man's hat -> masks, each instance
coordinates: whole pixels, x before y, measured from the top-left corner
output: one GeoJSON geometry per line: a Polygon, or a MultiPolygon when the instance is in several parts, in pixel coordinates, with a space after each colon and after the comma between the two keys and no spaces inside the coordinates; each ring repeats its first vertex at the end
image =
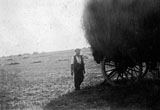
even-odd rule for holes
{"type": "Polygon", "coordinates": [[[80,52],[82,50],[78,48],[77,49],[76,47],[75,52],[80,52]]]}

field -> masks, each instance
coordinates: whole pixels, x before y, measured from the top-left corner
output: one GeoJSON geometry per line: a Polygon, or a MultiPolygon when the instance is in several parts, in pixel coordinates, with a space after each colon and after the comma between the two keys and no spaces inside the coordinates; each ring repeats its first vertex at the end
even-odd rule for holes
{"type": "Polygon", "coordinates": [[[84,55],[84,59],[86,70],[85,78],[82,86],[82,90],[78,92],[74,91],[73,78],[70,73],[70,64],[71,56],[74,55],[74,50],[61,51],[57,52],[43,53],[38,53],[18,55],[6,57],[2,57],[0,60],[0,69],[1,67],[0,76],[0,98],[1,110],[151,110],[160,109],[160,89],[160,85],[159,81],[143,81],[131,87],[125,88],[118,88],[112,87],[106,84],[104,85],[100,85],[103,79],[99,65],[94,62],[92,57],[91,52],[88,48],[84,48],[81,53],[84,55]]]}

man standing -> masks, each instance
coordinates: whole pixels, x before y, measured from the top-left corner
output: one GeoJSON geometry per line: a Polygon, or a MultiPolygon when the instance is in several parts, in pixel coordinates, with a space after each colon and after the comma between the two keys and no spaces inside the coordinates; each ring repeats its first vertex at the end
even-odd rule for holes
{"type": "Polygon", "coordinates": [[[73,56],[71,62],[71,75],[75,74],[74,75],[74,82],[75,90],[80,90],[80,86],[83,81],[85,72],[84,63],[82,55],[80,55],[80,51],[82,50],[78,49],[75,49],[75,51],[76,55],[73,56]]]}

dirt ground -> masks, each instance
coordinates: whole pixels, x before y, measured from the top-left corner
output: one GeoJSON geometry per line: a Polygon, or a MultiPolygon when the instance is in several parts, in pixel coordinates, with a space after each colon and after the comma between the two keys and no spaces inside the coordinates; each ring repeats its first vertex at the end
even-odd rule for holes
{"type": "Polygon", "coordinates": [[[1,67],[0,76],[0,98],[1,110],[160,110],[160,85],[159,81],[154,81],[148,80],[140,82],[136,84],[131,87],[123,88],[112,87],[106,84],[100,85],[103,81],[103,78],[101,73],[100,66],[94,62],[89,49],[83,49],[82,54],[84,55],[86,71],[85,77],[84,81],[82,85],[82,90],[78,92],[74,91],[73,78],[70,74],[70,63],[71,57],[75,52],[72,50],[56,52],[48,53],[39,53],[18,55],[16,56],[2,57],[0,60],[1,67]]]}

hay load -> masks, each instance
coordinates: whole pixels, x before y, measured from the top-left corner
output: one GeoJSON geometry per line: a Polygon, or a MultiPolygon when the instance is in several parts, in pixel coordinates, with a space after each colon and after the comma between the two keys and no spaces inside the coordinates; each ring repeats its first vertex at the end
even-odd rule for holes
{"type": "Polygon", "coordinates": [[[89,0],[84,10],[83,23],[85,34],[85,36],[88,42],[91,46],[95,60],[99,63],[105,55],[109,60],[113,60],[115,61],[120,59],[129,58],[133,59],[136,61],[144,61],[142,60],[155,61],[160,60],[160,4],[160,0],[89,0]]]}

